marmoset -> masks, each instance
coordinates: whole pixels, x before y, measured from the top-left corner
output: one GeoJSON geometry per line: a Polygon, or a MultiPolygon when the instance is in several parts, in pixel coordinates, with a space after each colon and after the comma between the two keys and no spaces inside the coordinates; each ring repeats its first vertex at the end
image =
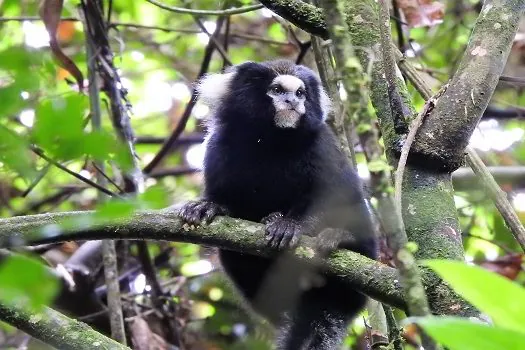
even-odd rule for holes
{"type": "Polygon", "coordinates": [[[307,67],[283,60],[258,63],[248,62],[229,68],[224,74],[212,74],[203,78],[198,86],[200,98],[212,108],[204,161],[204,199],[186,204],[179,213],[183,220],[191,224],[208,223],[218,214],[264,223],[268,245],[284,252],[271,258],[257,256],[221,249],[219,253],[222,265],[234,284],[255,310],[277,325],[279,332],[277,348],[281,350],[334,350],[339,348],[347,332],[347,326],[364,306],[366,297],[337,278],[321,271],[312,271],[312,267],[293,259],[281,259],[287,249],[296,245],[301,235],[319,237],[321,246],[351,249],[372,258],[376,258],[376,241],[374,235],[371,212],[364,197],[361,181],[339,148],[337,140],[325,120],[330,110],[330,100],[314,72],[307,67]],[[321,234],[325,229],[333,229],[333,236],[321,234]]]}

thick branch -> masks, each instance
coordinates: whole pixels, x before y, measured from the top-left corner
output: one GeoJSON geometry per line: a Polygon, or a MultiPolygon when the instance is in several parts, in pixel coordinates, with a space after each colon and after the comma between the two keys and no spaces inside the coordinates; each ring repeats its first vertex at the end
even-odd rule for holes
{"type": "MultiPolygon", "coordinates": [[[[190,227],[179,220],[172,209],[138,212],[125,222],[94,225],[95,217],[93,212],[75,212],[44,214],[10,218],[0,220],[0,238],[3,242],[24,241],[36,244],[46,242],[58,242],[68,240],[116,239],[144,239],[174,241],[202,244],[260,255],[268,255],[273,253],[267,246],[263,225],[246,221],[223,217],[218,218],[208,226],[190,227]],[[59,230],[61,223],[65,227],[76,227],[75,231],[59,230]],[[79,228],[82,222],[89,224],[79,228]]],[[[381,300],[398,306],[403,305],[400,289],[396,282],[398,276],[394,269],[353,252],[338,250],[328,262],[329,269],[369,294],[381,300]]],[[[295,254],[309,260],[316,258],[312,248],[314,241],[305,236],[295,254]]]]}
{"type": "Polygon", "coordinates": [[[425,156],[424,162],[428,164],[428,157],[435,159],[444,167],[448,169],[455,169],[463,162],[466,147],[471,135],[478,123],[495,89],[508,57],[518,26],[519,20],[525,9],[525,2],[520,0],[504,0],[502,1],[485,1],[482,9],[470,38],[468,46],[457,70],[447,90],[443,95],[430,117],[426,119],[419,131],[417,139],[413,146],[414,151],[425,156]]]}
{"type": "MultiPolygon", "coordinates": [[[[33,244],[48,242],[61,242],[67,240],[121,239],[142,239],[186,242],[211,246],[264,256],[272,255],[276,252],[267,247],[263,225],[221,216],[208,226],[191,227],[181,222],[174,213],[174,209],[169,208],[163,210],[137,212],[127,221],[99,223],[95,224],[96,217],[93,212],[76,212],[54,213],[0,219],[0,242],[29,242],[33,244]],[[59,227],[64,227],[63,232],[59,227]]],[[[338,250],[325,263],[328,271],[337,275],[350,284],[379,301],[401,308],[405,306],[397,270],[350,251],[338,250]]],[[[443,285],[432,286],[428,283],[433,284],[430,274],[424,273],[423,278],[427,288],[439,288],[429,300],[437,306],[433,312],[440,314],[473,315],[473,311],[457,304],[454,298],[443,301],[443,296],[451,291],[443,285]]],[[[313,247],[315,242],[309,237],[303,237],[299,246],[295,251],[295,255],[304,260],[313,261],[316,257],[313,247]]]]}
{"type": "Polygon", "coordinates": [[[326,24],[324,18],[323,11],[315,6],[299,0],[260,0],[259,2],[272,11],[302,29],[314,35],[320,36],[326,39],[329,36],[326,24]]]}
{"type": "MultiPolygon", "coordinates": [[[[425,167],[419,167],[409,164],[405,171],[403,188],[404,192],[404,217],[408,238],[418,244],[417,258],[463,259],[463,250],[461,240],[459,223],[453,197],[453,192],[450,174],[425,167]]],[[[371,92],[370,97],[379,120],[388,159],[391,165],[397,165],[400,138],[394,126],[383,66],[378,49],[380,40],[377,11],[377,0],[345,0],[345,17],[350,29],[352,44],[359,49],[358,53],[362,66],[371,72],[371,92]]],[[[478,316],[469,305],[455,295],[448,292],[445,284],[437,277],[427,273],[422,276],[432,312],[436,314],[459,314],[463,316],[478,316]],[[453,305],[459,306],[462,311],[456,312],[453,305]]],[[[408,108],[412,108],[407,90],[402,79],[398,79],[399,89],[404,103],[408,108]]],[[[309,32],[313,26],[318,28],[320,23],[313,21],[300,26],[309,32]]],[[[291,18],[290,11],[282,11],[273,6],[274,11],[287,19],[291,18]]],[[[270,8],[270,4],[285,3],[273,0],[262,2],[270,8]]]]}
{"type": "Polygon", "coordinates": [[[36,338],[59,349],[89,350],[96,349],[123,350],[129,348],[95,331],[84,323],[69,318],[49,308],[45,307],[39,312],[32,312],[24,307],[0,304],[0,319],[36,338]]]}

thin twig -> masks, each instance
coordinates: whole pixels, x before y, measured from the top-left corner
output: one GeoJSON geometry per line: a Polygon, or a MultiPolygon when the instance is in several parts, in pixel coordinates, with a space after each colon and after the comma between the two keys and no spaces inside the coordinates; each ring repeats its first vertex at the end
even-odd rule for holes
{"type": "Polygon", "coordinates": [[[478,154],[469,146],[466,149],[468,155],[467,160],[468,164],[480,179],[494,201],[496,206],[510,230],[519,244],[523,251],[525,251],[525,229],[511,204],[508,201],[506,193],[503,192],[490,173],[486,171],[487,169],[478,154]]]}
{"type": "Polygon", "coordinates": [[[36,154],[49,163],[71,175],[81,181],[112,197],[120,197],[119,195],[104,187],[99,185],[93,181],[69,169],[63,165],[53,159],[49,157],[41,150],[35,146],[30,146],[30,149],[36,154]]]}
{"type": "MultiPolygon", "coordinates": [[[[397,222],[397,229],[392,236],[395,263],[401,275],[402,285],[407,298],[407,304],[410,314],[414,316],[422,316],[431,315],[426,294],[423,285],[420,271],[412,254],[406,246],[408,241],[402,214],[402,205],[401,201],[403,173],[410,148],[420,125],[425,117],[434,105],[432,100],[429,100],[422,111],[413,122],[403,148],[403,152],[400,158],[401,167],[396,168],[395,191],[395,204],[397,215],[392,216],[397,222]]],[[[390,24],[389,7],[387,0],[379,0],[379,16],[380,38],[383,55],[383,65],[388,86],[388,91],[392,116],[394,117],[394,126],[398,132],[405,128],[404,125],[410,116],[403,103],[400,91],[397,85],[397,76],[395,72],[397,65],[393,54],[390,24]]],[[[422,341],[424,348],[430,350],[439,349],[438,345],[429,337],[425,333],[421,332],[422,341]]]]}
{"type": "Polygon", "coordinates": [[[27,196],[40,182],[45,176],[48,172],[51,167],[51,163],[48,163],[40,170],[37,176],[29,186],[21,195],[23,198],[27,196]]]}
{"type": "MultiPolygon", "coordinates": [[[[101,2],[92,0],[87,2],[82,1],[82,9],[84,17],[86,21],[85,25],[87,61],[88,62],[89,92],[90,107],[92,126],[93,130],[101,130],[101,109],[99,96],[100,94],[97,70],[97,63],[100,63],[101,56],[97,53],[105,48],[97,45],[95,40],[104,42],[107,37],[103,20],[103,11],[101,7],[101,2]],[[96,38],[93,36],[97,33],[96,38]]],[[[112,338],[125,345],[127,341],[126,337],[122,307],[120,296],[120,287],[118,281],[117,255],[114,240],[104,240],[102,243],[102,251],[105,281],[108,287],[107,302],[109,310],[109,318],[112,338]]],[[[103,162],[96,164],[101,171],[98,173],[97,180],[100,185],[106,183],[103,175],[104,171],[103,162]]],[[[105,201],[104,196],[99,196],[99,201],[105,201]]]]}
{"type": "Polygon", "coordinates": [[[194,17],[195,20],[200,29],[207,35],[209,39],[215,46],[215,48],[219,53],[227,65],[232,65],[232,63],[226,51],[225,47],[219,42],[218,38],[217,38],[219,33],[216,31],[213,33],[209,33],[208,31],[200,19],[196,17],[194,17]]]}
{"type": "Polygon", "coordinates": [[[177,13],[186,14],[197,16],[228,16],[250,12],[263,8],[263,5],[259,4],[237,8],[233,8],[224,10],[198,10],[169,6],[161,3],[155,0],[145,0],[148,2],[162,9],[177,13]]]}
{"type": "Polygon", "coordinates": [[[99,167],[96,163],[97,162],[92,162],[92,164],[96,171],[101,175],[110,183],[114,186],[115,186],[119,193],[123,193],[124,192],[122,188],[109,176],[101,169],[99,167]]]}
{"type": "MultiPolygon", "coordinates": [[[[154,169],[164,158],[168,154],[179,137],[185,129],[185,128],[197,99],[197,91],[194,87],[192,93],[190,100],[187,105],[186,108],[177,125],[170,136],[166,140],[159,151],[151,161],[145,166],[143,170],[145,174],[151,173],[154,169]]],[[[198,75],[196,79],[197,81],[208,72],[215,46],[211,40],[210,40],[206,46],[204,55],[198,75]]],[[[224,21],[224,17],[218,17],[216,29],[213,35],[219,34],[224,21]]]]}

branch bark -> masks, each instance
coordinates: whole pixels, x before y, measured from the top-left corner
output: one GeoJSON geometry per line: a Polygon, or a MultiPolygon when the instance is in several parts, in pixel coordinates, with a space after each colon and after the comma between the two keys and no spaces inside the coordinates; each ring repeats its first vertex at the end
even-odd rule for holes
{"type": "Polygon", "coordinates": [[[281,16],[298,27],[314,35],[322,37],[326,39],[329,35],[322,10],[313,5],[307,3],[300,0],[260,0],[259,2],[265,6],[265,7],[281,16]]]}
{"type": "Polygon", "coordinates": [[[39,312],[29,310],[19,305],[7,305],[0,302],[0,319],[36,338],[59,349],[72,350],[88,350],[97,349],[120,350],[129,350],[129,348],[95,331],[84,323],[69,318],[49,308],[45,307],[39,312]]]}
{"type": "MultiPolygon", "coordinates": [[[[403,185],[404,201],[403,213],[408,239],[417,243],[416,259],[444,259],[463,260],[463,252],[459,223],[453,197],[453,191],[450,173],[431,166],[424,167],[409,163],[406,168],[403,185]]],[[[380,37],[377,2],[373,0],[346,0],[344,11],[346,21],[349,27],[352,44],[359,49],[358,56],[363,67],[371,72],[371,100],[378,116],[386,150],[387,159],[392,166],[396,166],[402,137],[397,132],[390,108],[388,85],[384,76],[384,69],[379,49],[380,37]]],[[[477,317],[478,313],[462,300],[453,294],[442,294],[448,287],[436,276],[425,272],[423,279],[432,312],[436,314],[446,314],[455,313],[460,315],[477,317]],[[457,313],[449,306],[456,304],[462,311],[457,313]]],[[[293,14],[298,9],[283,11],[279,7],[289,3],[291,8],[296,5],[295,2],[271,1],[266,0],[261,2],[287,19],[293,21],[293,14]]],[[[309,5],[303,5],[318,14],[309,23],[295,24],[306,30],[324,28],[319,21],[324,17],[309,5]]],[[[403,106],[413,110],[408,91],[402,79],[396,79],[403,106]]]]}
{"type": "Polygon", "coordinates": [[[518,26],[519,21],[525,10],[525,2],[520,0],[510,0],[496,1],[486,0],[484,4],[472,33],[466,50],[457,70],[446,91],[440,99],[430,117],[425,120],[418,133],[418,137],[413,146],[413,152],[421,155],[421,160],[429,164],[429,158],[436,161],[444,170],[454,170],[464,162],[465,149],[473,132],[486,108],[495,89],[508,57],[518,26]]]}
{"type": "MultiPolygon", "coordinates": [[[[181,222],[176,215],[173,208],[138,212],[126,220],[100,222],[94,212],[74,212],[52,213],[10,218],[0,220],[0,240],[5,246],[7,242],[27,242],[33,244],[48,242],[60,242],[68,240],[120,239],[145,239],[186,242],[218,247],[253,254],[267,256],[276,253],[267,247],[263,225],[233,218],[220,217],[208,226],[192,227],[181,222]]],[[[328,271],[340,276],[343,280],[379,301],[401,308],[406,307],[397,271],[379,262],[374,261],[354,252],[339,249],[324,263],[328,271]]],[[[462,315],[471,315],[473,310],[458,307],[453,298],[442,298],[451,291],[443,285],[434,286],[430,274],[425,272],[423,279],[427,287],[436,290],[435,299],[429,298],[431,304],[440,305],[435,311],[439,313],[462,315]]],[[[313,248],[315,243],[311,237],[303,237],[299,246],[295,251],[295,256],[312,262],[317,259],[313,248]]]]}

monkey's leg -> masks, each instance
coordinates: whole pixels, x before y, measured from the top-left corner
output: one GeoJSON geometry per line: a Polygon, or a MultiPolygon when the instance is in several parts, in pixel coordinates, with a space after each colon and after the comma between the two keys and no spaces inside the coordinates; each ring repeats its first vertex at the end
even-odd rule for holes
{"type": "Polygon", "coordinates": [[[289,325],[282,328],[277,345],[277,350],[339,350],[342,343],[347,333],[347,326],[364,306],[366,301],[365,296],[330,278],[324,287],[310,290],[303,295],[297,309],[290,318],[289,325]]]}
{"type": "Polygon", "coordinates": [[[250,303],[252,308],[274,324],[278,324],[282,319],[283,314],[288,310],[294,309],[294,306],[298,303],[301,292],[299,285],[299,272],[300,264],[290,256],[284,255],[270,259],[236,252],[232,251],[220,250],[219,253],[222,265],[229,276],[241,293],[250,303]]]}

